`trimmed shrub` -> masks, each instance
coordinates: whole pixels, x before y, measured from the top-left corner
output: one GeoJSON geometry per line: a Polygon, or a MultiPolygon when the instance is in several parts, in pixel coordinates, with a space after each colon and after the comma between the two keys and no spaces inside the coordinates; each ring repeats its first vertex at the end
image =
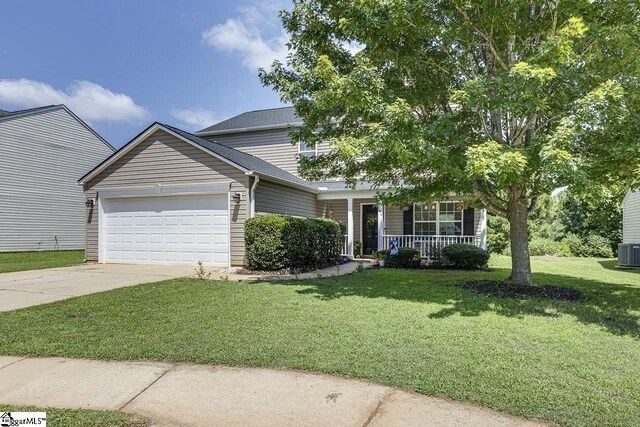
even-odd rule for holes
{"type": "Polygon", "coordinates": [[[390,255],[390,250],[380,250],[376,252],[376,257],[379,259],[384,258],[385,262],[385,267],[392,268],[420,268],[420,254],[417,249],[406,247],[400,247],[398,250],[398,255],[390,255]]]}
{"type": "Polygon", "coordinates": [[[562,243],[550,239],[542,238],[533,238],[529,243],[529,252],[531,256],[557,255],[563,253],[563,247],[562,243]]]}
{"type": "Polygon", "coordinates": [[[448,265],[460,268],[481,268],[486,265],[490,257],[489,253],[485,250],[475,246],[466,244],[452,244],[442,248],[441,253],[442,262],[446,265],[448,265]]]}
{"type": "Polygon", "coordinates": [[[346,230],[346,226],[338,221],[320,218],[300,218],[286,215],[268,214],[248,219],[245,223],[245,242],[247,262],[250,268],[260,270],[274,271],[286,268],[297,269],[309,269],[327,266],[340,256],[346,230]]]}
{"type": "Polygon", "coordinates": [[[584,257],[611,258],[614,254],[611,248],[609,240],[603,237],[593,234],[583,237],[578,236],[574,234],[570,234],[562,240],[563,251],[567,256],[584,257]]]}

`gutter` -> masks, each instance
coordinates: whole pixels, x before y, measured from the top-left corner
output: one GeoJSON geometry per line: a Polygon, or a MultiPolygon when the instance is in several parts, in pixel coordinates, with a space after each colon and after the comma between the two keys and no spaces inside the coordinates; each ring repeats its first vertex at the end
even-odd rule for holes
{"type": "Polygon", "coordinates": [[[253,185],[251,186],[250,193],[250,216],[248,217],[253,218],[255,215],[255,192],[259,182],[259,177],[258,175],[254,175],[255,179],[253,185]]]}
{"type": "Polygon", "coordinates": [[[194,133],[194,135],[201,136],[206,136],[226,134],[244,133],[247,132],[269,130],[281,129],[285,129],[291,126],[296,127],[301,127],[303,124],[303,122],[294,122],[296,123],[291,123],[261,126],[240,128],[233,128],[221,130],[205,131],[201,131],[194,133]]]}

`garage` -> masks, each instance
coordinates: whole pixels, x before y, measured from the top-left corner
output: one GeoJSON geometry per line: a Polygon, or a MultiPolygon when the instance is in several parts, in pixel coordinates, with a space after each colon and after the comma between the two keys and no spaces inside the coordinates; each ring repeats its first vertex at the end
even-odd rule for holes
{"type": "Polygon", "coordinates": [[[194,265],[199,261],[208,266],[225,267],[229,265],[229,248],[230,242],[228,193],[220,194],[108,198],[101,199],[101,221],[102,227],[100,240],[102,244],[100,261],[108,263],[166,264],[194,265]]]}

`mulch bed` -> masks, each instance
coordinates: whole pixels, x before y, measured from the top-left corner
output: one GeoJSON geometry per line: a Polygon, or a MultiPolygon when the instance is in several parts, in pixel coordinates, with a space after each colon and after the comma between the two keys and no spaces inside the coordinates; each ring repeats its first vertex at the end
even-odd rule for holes
{"type": "Polygon", "coordinates": [[[471,290],[479,294],[495,297],[508,298],[546,298],[559,300],[574,301],[579,300],[582,295],[581,291],[572,288],[547,285],[516,285],[498,281],[467,281],[461,287],[471,290]]]}

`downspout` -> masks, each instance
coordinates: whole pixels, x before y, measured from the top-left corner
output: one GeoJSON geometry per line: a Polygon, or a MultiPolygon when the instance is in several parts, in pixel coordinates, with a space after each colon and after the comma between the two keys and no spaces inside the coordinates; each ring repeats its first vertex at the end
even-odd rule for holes
{"type": "Polygon", "coordinates": [[[255,192],[259,182],[259,176],[255,175],[254,183],[252,185],[250,189],[250,216],[248,217],[253,218],[255,215],[255,192]]]}

